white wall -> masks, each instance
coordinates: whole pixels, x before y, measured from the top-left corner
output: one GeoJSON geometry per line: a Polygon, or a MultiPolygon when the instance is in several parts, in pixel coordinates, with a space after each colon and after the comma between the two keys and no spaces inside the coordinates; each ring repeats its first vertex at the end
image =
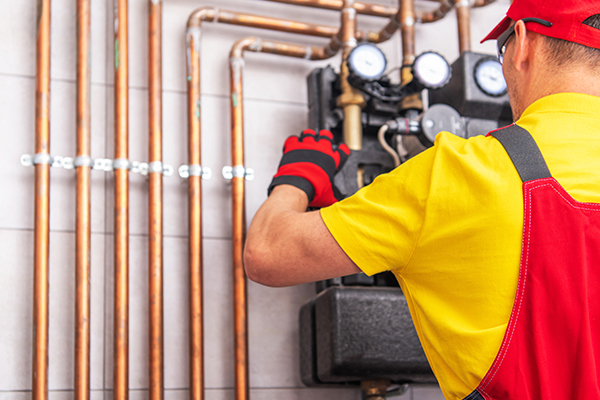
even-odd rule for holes
{"type": "MultiPolygon", "coordinates": [[[[33,169],[20,166],[20,154],[34,152],[36,0],[0,0],[0,194],[0,388],[0,400],[18,400],[31,398],[33,278],[33,169]]],[[[213,168],[214,177],[203,184],[206,363],[207,400],[233,399],[233,375],[231,273],[230,187],[220,175],[221,167],[230,165],[228,53],[235,40],[250,35],[296,43],[324,44],[327,40],[210,23],[205,23],[202,36],[202,79],[203,165],[213,168]]],[[[319,63],[260,54],[247,54],[245,74],[245,107],[246,165],[256,170],[256,179],[247,184],[248,221],[266,197],[266,189],[279,160],[282,143],[288,135],[300,132],[307,124],[306,75],[316,66],[339,65],[339,58],[319,63]]],[[[360,399],[358,389],[305,389],[299,378],[297,318],[299,307],[315,294],[313,284],[275,290],[250,283],[248,291],[252,399],[281,399],[360,399]]],[[[50,287],[50,337],[49,386],[51,399],[73,398],[74,318],[75,172],[53,168],[51,180],[50,287]]],[[[206,6],[338,26],[338,13],[253,0],[165,0],[163,11],[164,161],[176,167],[187,162],[185,26],[188,15],[197,7],[206,6]]],[[[187,277],[187,186],[178,176],[164,178],[165,377],[166,399],[186,399],[188,386],[187,277]]],[[[113,174],[92,172],[92,351],[91,380],[93,400],[112,398],[113,174]]],[[[130,199],[130,386],[132,399],[146,399],[148,386],[147,315],[147,184],[145,178],[132,173],[130,199]]],[[[51,155],[75,156],[75,0],[53,0],[52,9],[51,155]]],[[[112,1],[93,0],[92,11],[92,158],[113,157],[114,126],[112,1]]],[[[148,142],[147,37],[148,0],[130,0],[130,160],[147,161],[148,142]]],[[[452,61],[458,56],[456,19],[453,12],[442,21],[417,27],[417,51],[436,50],[452,61]]],[[[473,10],[473,51],[495,53],[495,43],[477,43],[505,13],[509,0],[502,0],[485,8],[473,10]]],[[[414,387],[402,398],[420,400],[443,398],[437,387],[414,387]]],[[[399,35],[382,45],[392,68],[400,63],[399,35]]],[[[379,30],[385,20],[360,16],[359,29],[379,30]]],[[[396,4],[395,0],[379,0],[379,4],[396,4]]],[[[430,8],[436,3],[420,2],[430,8]]]]}

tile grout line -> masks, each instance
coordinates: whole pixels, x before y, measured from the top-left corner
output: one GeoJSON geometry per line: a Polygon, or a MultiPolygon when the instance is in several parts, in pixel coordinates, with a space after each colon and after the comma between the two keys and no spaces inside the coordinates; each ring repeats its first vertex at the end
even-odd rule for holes
{"type": "MultiPolygon", "coordinates": [[[[306,102],[293,101],[289,100],[268,99],[249,96],[245,96],[244,101],[252,101],[268,103],[298,105],[307,106],[306,102]]],[[[35,76],[31,76],[0,72],[0,77],[15,78],[33,80],[35,80],[35,76]]],[[[228,99],[229,95],[225,94],[203,93],[200,95],[203,97],[221,99],[228,99]]],[[[102,82],[91,82],[91,86],[94,87],[114,88],[114,83],[102,82]]],[[[171,89],[163,89],[163,93],[187,95],[187,90],[171,89]]],[[[50,83],[54,82],[76,84],[76,80],[60,78],[52,78],[50,83]]],[[[129,90],[138,91],[148,91],[148,88],[143,86],[133,86],[129,85],[129,90]]]]}

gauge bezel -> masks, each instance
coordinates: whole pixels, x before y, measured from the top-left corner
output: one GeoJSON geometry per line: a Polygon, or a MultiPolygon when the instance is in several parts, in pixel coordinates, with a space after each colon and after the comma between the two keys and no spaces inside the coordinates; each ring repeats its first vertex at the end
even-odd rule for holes
{"type": "Polygon", "coordinates": [[[505,87],[503,91],[498,93],[494,93],[487,90],[479,81],[477,73],[480,67],[487,62],[492,62],[497,63],[500,67],[501,72],[502,70],[502,64],[500,64],[496,57],[491,56],[485,57],[478,60],[473,68],[473,79],[478,89],[486,95],[497,98],[507,95],[508,89],[505,80],[505,87]]]}
{"type": "Polygon", "coordinates": [[[369,43],[362,43],[353,48],[349,54],[348,53],[347,62],[348,68],[350,73],[366,81],[375,81],[381,78],[384,74],[386,70],[387,66],[387,59],[385,55],[381,49],[373,44],[369,43]],[[366,76],[358,71],[353,67],[353,57],[356,51],[360,51],[360,49],[366,47],[376,49],[379,53],[383,61],[383,65],[381,71],[378,75],[372,75],[366,76]]]}
{"type": "Polygon", "coordinates": [[[452,67],[445,58],[440,53],[433,51],[427,51],[418,55],[415,59],[412,65],[411,70],[413,77],[419,84],[428,89],[439,89],[447,85],[452,77],[452,67]],[[442,82],[438,84],[432,85],[424,81],[420,75],[418,74],[416,69],[417,63],[421,57],[429,54],[433,54],[437,56],[444,61],[447,67],[447,75],[446,79],[442,82]]]}

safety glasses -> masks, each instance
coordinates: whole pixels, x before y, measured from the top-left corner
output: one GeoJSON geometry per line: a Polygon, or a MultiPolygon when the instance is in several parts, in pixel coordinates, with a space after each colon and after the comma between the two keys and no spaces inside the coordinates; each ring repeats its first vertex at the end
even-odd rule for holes
{"type": "MultiPolygon", "coordinates": [[[[511,26],[497,38],[497,54],[498,60],[502,65],[503,61],[503,56],[506,49],[507,42],[514,32],[514,24],[511,26]]],[[[525,18],[521,19],[524,23],[531,22],[535,22],[543,25],[547,27],[552,26],[552,23],[542,19],[536,18],[530,17],[532,18],[525,18]]]]}

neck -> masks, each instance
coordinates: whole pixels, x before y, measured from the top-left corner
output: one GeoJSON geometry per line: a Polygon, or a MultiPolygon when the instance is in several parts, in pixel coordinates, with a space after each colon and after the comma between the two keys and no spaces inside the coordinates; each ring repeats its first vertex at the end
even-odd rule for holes
{"type": "Polygon", "coordinates": [[[568,71],[562,70],[558,73],[554,67],[545,67],[533,69],[539,71],[534,75],[530,76],[523,84],[522,90],[520,90],[521,100],[515,117],[518,118],[524,110],[536,101],[542,98],[553,94],[564,93],[578,93],[591,95],[600,97],[600,72],[585,66],[570,66],[568,71]]]}

